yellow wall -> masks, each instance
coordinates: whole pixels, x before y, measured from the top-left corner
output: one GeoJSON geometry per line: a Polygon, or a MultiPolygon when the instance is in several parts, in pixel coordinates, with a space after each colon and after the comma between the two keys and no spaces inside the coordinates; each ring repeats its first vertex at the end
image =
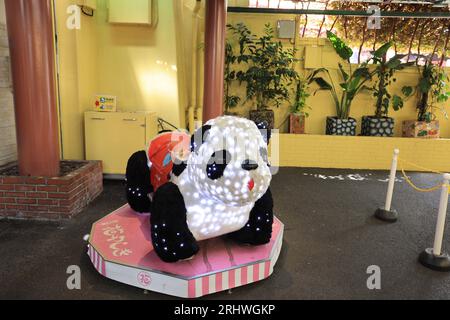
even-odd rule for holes
{"type": "Polygon", "coordinates": [[[315,135],[304,135],[282,134],[279,137],[279,166],[284,167],[306,167],[329,168],[386,170],[390,169],[394,149],[398,148],[400,152],[400,158],[407,161],[428,169],[423,170],[405,162],[399,161],[399,167],[409,171],[433,171],[450,172],[450,139],[438,139],[432,140],[413,138],[354,137],[315,135]]]}
{"type": "Polygon", "coordinates": [[[83,113],[92,108],[95,94],[110,94],[118,97],[118,109],[125,111],[154,111],[161,117],[177,126],[184,125],[184,110],[181,106],[178,90],[177,51],[175,36],[174,10],[172,1],[158,1],[159,22],[156,28],[133,25],[112,25],[107,22],[107,0],[98,0],[94,18],[82,15],[81,30],[70,30],[66,28],[67,6],[79,2],[75,0],[55,0],[58,38],[61,108],[61,122],[63,159],[81,159],[85,158],[83,113]]]}
{"type": "Polygon", "coordinates": [[[58,65],[60,81],[59,82],[59,91],[61,139],[61,147],[64,159],[84,159],[84,136],[83,113],[88,110],[91,104],[92,96],[97,90],[97,77],[96,66],[97,48],[95,44],[96,40],[95,23],[93,19],[83,15],[81,17],[81,29],[77,30],[71,30],[66,27],[66,20],[68,16],[66,11],[68,6],[76,4],[77,0],[57,0],[55,3],[56,9],[55,13],[56,17],[56,31],[58,35],[58,65]]]}
{"type": "Polygon", "coordinates": [[[106,0],[99,0],[96,15],[97,28],[98,64],[98,87],[99,93],[117,95],[119,108],[125,111],[134,111],[138,110],[155,112],[161,117],[177,126],[180,125],[180,118],[178,93],[176,44],[173,5],[172,1],[159,1],[159,22],[156,28],[142,26],[112,25],[107,22],[107,15],[106,0]]]}
{"type": "MultiPolygon", "coordinates": [[[[306,131],[310,134],[324,134],[326,117],[335,115],[335,109],[332,98],[328,92],[320,92],[308,99],[307,104],[313,109],[309,111],[310,115],[306,122],[306,131]]],[[[298,53],[298,58],[303,58],[306,47],[318,46],[318,53],[322,55],[322,66],[328,68],[335,77],[335,84],[339,80],[337,71],[337,65],[339,58],[335,53],[329,42],[322,39],[313,39],[300,39],[297,45],[298,53]]],[[[243,22],[255,33],[262,33],[265,23],[270,22],[275,28],[277,20],[282,19],[295,20],[295,15],[255,14],[244,14],[230,13],[228,16],[228,23],[234,23],[243,22]]],[[[375,100],[370,93],[363,93],[356,97],[353,103],[351,111],[351,116],[357,119],[359,124],[358,133],[360,129],[361,119],[362,115],[373,115],[374,111],[375,100]]],[[[407,102],[402,110],[398,112],[391,110],[390,115],[396,119],[395,136],[401,136],[401,122],[404,120],[413,120],[416,118],[415,107],[417,99],[411,98],[407,102]]],[[[419,74],[416,67],[396,73],[398,80],[395,86],[392,86],[391,93],[398,92],[403,85],[416,85],[419,78],[419,74]]],[[[287,132],[288,128],[287,122],[282,125],[289,113],[289,104],[286,103],[278,109],[274,108],[275,114],[275,123],[276,127],[280,127],[281,132],[287,132]]],[[[450,124],[438,109],[436,114],[441,123],[441,136],[445,138],[450,138],[450,124]]],[[[232,88],[232,92],[240,96],[245,100],[245,86],[235,83],[232,88]]],[[[243,115],[247,116],[252,104],[248,103],[244,106],[240,106],[233,110],[243,115]]],[[[297,63],[297,71],[305,74],[304,61],[297,63]]],[[[280,40],[285,44],[286,48],[292,47],[288,40],[280,40]]],[[[447,111],[450,111],[448,102],[446,106],[447,111]]]]}
{"type": "Polygon", "coordinates": [[[5,6],[5,2],[4,0],[0,0],[0,23],[5,24],[6,24],[6,19],[5,6]]]}

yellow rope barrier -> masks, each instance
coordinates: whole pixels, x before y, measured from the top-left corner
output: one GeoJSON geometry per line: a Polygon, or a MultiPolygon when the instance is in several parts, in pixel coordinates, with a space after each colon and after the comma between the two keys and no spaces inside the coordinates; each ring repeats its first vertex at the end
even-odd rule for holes
{"type": "Polygon", "coordinates": [[[434,187],[428,188],[421,188],[415,185],[411,180],[406,174],[404,170],[405,169],[401,169],[402,172],[405,180],[412,188],[419,192],[432,192],[437,190],[441,188],[444,185],[439,185],[434,187]]]}
{"type": "MultiPolygon", "coordinates": [[[[401,169],[402,173],[405,180],[413,189],[419,192],[427,193],[436,191],[443,187],[445,185],[441,184],[433,187],[427,188],[423,188],[416,186],[413,182],[407,175],[405,171],[401,165],[401,169]]],[[[426,171],[438,174],[442,174],[444,173],[438,171],[420,166],[408,161],[398,158],[399,161],[407,164],[413,167],[426,171]]],[[[449,189],[449,193],[450,195],[450,191],[449,189]]]]}
{"type": "Polygon", "coordinates": [[[445,174],[442,172],[438,171],[424,167],[421,166],[398,157],[398,160],[402,162],[418,169],[424,170],[425,171],[434,173],[439,174],[445,174]]]}

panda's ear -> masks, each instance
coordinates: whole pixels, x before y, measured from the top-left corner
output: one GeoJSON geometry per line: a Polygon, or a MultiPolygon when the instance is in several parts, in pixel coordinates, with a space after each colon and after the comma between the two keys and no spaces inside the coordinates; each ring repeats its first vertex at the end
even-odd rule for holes
{"type": "Polygon", "coordinates": [[[191,152],[198,152],[199,149],[206,139],[208,134],[208,132],[211,128],[211,126],[209,125],[205,125],[200,128],[192,135],[191,140],[191,152]]]}
{"type": "Polygon", "coordinates": [[[264,141],[268,144],[269,144],[271,136],[271,130],[268,123],[266,121],[262,121],[256,124],[260,132],[263,137],[264,141]]]}

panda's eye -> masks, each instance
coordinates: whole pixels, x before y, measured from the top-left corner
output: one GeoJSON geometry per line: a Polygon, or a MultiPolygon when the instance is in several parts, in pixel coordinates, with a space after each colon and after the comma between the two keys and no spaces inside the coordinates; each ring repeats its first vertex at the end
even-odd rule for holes
{"type": "Polygon", "coordinates": [[[262,158],[264,162],[268,163],[268,154],[267,149],[261,147],[260,150],[260,155],[262,158]]]}
{"type": "Polygon", "coordinates": [[[231,155],[228,151],[224,150],[214,152],[208,162],[206,170],[208,178],[212,180],[216,180],[222,177],[225,169],[231,160],[231,155]]]}

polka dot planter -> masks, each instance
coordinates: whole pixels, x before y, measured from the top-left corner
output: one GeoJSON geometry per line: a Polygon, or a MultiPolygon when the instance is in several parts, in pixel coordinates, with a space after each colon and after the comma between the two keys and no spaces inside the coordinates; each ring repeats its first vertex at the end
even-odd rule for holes
{"type": "Polygon", "coordinates": [[[395,122],[393,118],[387,117],[378,118],[371,116],[363,116],[362,119],[362,128],[361,135],[364,136],[387,137],[392,137],[394,134],[394,126],[395,122]]]}
{"type": "Polygon", "coordinates": [[[326,135],[331,135],[350,136],[354,136],[356,135],[356,131],[357,121],[353,118],[344,119],[340,119],[336,117],[327,117],[326,126],[326,135]]]}

